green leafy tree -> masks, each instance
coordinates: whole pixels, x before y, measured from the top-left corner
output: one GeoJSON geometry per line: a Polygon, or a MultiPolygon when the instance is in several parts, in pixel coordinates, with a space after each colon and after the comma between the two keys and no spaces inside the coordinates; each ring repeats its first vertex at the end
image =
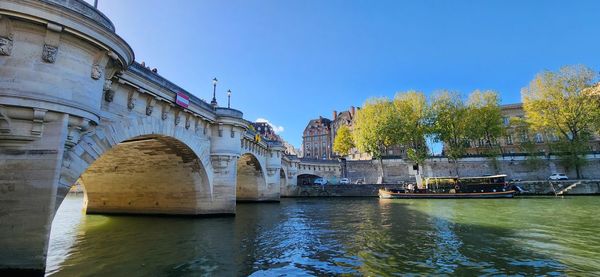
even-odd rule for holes
{"type": "Polygon", "coordinates": [[[382,156],[388,148],[396,143],[399,131],[399,127],[393,103],[388,98],[374,98],[366,101],[362,108],[357,113],[353,128],[353,139],[356,146],[360,151],[370,153],[372,156],[380,161],[381,169],[381,177],[383,178],[384,174],[382,156]]]}
{"type": "Polygon", "coordinates": [[[597,77],[597,73],[586,66],[576,65],[578,66],[566,66],[555,72],[547,71],[540,73],[531,81],[528,87],[522,89],[523,104],[527,119],[534,131],[543,132],[547,134],[553,134],[559,137],[559,141],[554,144],[561,158],[561,163],[568,168],[574,167],[578,178],[581,178],[581,168],[586,162],[583,156],[587,150],[587,145],[594,131],[596,122],[598,118],[598,105],[586,90],[592,87],[597,77]]]}
{"type": "Polygon", "coordinates": [[[428,155],[428,150],[425,138],[430,132],[430,113],[426,97],[422,92],[412,91],[396,94],[394,101],[395,112],[396,119],[399,125],[397,142],[406,149],[408,159],[418,165],[424,163],[428,155]]]}
{"type": "Polygon", "coordinates": [[[348,155],[351,149],[355,147],[351,132],[348,126],[344,125],[342,125],[337,131],[334,141],[334,143],[333,148],[336,153],[343,157],[348,155]]]}
{"type": "Polygon", "coordinates": [[[458,93],[446,91],[441,91],[434,96],[431,104],[432,114],[432,132],[434,140],[439,142],[443,142],[444,146],[444,152],[448,159],[454,162],[457,176],[459,174],[457,160],[465,155],[469,139],[469,124],[467,118],[467,114],[468,110],[466,106],[458,93]]]}
{"type": "Polygon", "coordinates": [[[518,138],[520,142],[519,144],[519,148],[521,152],[526,154],[526,158],[524,164],[526,168],[532,171],[535,171],[543,167],[545,163],[542,157],[542,153],[538,147],[538,145],[532,139],[535,135],[535,133],[531,131],[531,129],[527,121],[521,118],[515,117],[510,119],[510,127],[511,131],[510,135],[518,138]]]}
{"type": "Polygon", "coordinates": [[[591,98],[593,102],[592,102],[596,107],[596,112],[594,116],[594,128],[597,135],[600,135],[600,81],[593,86],[584,90],[586,95],[591,98]]]}
{"type": "Polygon", "coordinates": [[[502,120],[502,115],[500,105],[500,98],[497,92],[491,91],[484,91],[474,90],[469,96],[467,104],[467,123],[470,125],[468,129],[468,136],[473,141],[482,141],[484,145],[480,145],[483,153],[491,162],[494,168],[498,171],[499,165],[496,158],[503,153],[500,144],[496,142],[504,133],[504,128],[502,120]]]}

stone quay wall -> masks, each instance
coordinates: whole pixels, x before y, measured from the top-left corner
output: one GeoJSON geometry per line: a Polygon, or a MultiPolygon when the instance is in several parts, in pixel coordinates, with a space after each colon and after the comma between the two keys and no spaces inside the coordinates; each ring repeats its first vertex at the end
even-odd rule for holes
{"type": "MultiPolygon", "coordinates": [[[[566,173],[570,179],[575,179],[576,175],[573,169],[567,169],[561,166],[557,157],[546,157],[541,160],[540,166],[534,169],[527,165],[526,157],[500,157],[494,162],[484,158],[467,158],[459,160],[457,164],[451,163],[445,158],[430,158],[425,164],[420,166],[420,170],[423,176],[456,176],[456,166],[460,176],[479,176],[497,174],[506,174],[508,179],[519,179],[518,184],[526,191],[525,195],[551,195],[577,181],[573,180],[565,181],[553,181],[554,191],[547,179],[551,173],[566,173]]],[[[381,162],[377,160],[365,161],[346,161],[346,175],[353,184],[347,185],[309,186],[300,186],[290,185],[282,186],[281,193],[282,197],[345,196],[377,196],[377,190],[385,186],[391,188],[407,182],[415,183],[415,171],[411,162],[400,159],[386,159],[381,162]],[[383,185],[378,183],[382,168],[384,173],[383,185]],[[354,184],[358,180],[362,180],[364,184],[354,184]]],[[[600,170],[600,155],[589,155],[587,164],[581,170],[584,180],[576,186],[564,193],[564,195],[577,195],[600,194],[600,170]]],[[[331,179],[341,178],[341,174],[331,179]]]]}
{"type": "MultiPolygon", "coordinates": [[[[346,185],[327,185],[323,186],[317,185],[299,185],[289,189],[286,193],[282,194],[282,197],[378,197],[378,189],[385,188],[399,189],[403,186],[399,184],[348,184],[346,185]]],[[[577,183],[577,185],[566,191],[561,195],[600,195],[600,180],[590,180],[576,181],[573,180],[569,181],[528,181],[515,183],[525,191],[518,195],[531,196],[553,196],[558,192],[568,187],[573,184],[577,183]]]]}
{"type": "MultiPolygon", "coordinates": [[[[458,167],[458,176],[477,176],[499,174],[506,174],[509,179],[519,179],[525,181],[540,181],[545,180],[553,173],[565,173],[571,179],[576,179],[576,174],[574,168],[565,168],[561,166],[557,156],[545,157],[540,160],[540,166],[533,168],[527,165],[527,158],[523,156],[497,158],[495,162],[486,158],[467,158],[461,159],[455,164],[444,158],[429,158],[425,164],[419,166],[422,176],[457,176],[456,167],[458,167]]],[[[411,162],[400,159],[383,159],[384,183],[391,183],[414,182],[416,173],[411,162]]],[[[369,161],[346,161],[347,176],[353,182],[361,178],[364,183],[377,183],[382,170],[381,162],[377,160],[369,161]]],[[[581,170],[584,179],[600,179],[600,155],[587,155],[587,163],[581,170]]]]}
{"type": "Polygon", "coordinates": [[[317,185],[299,185],[281,197],[378,197],[378,190],[381,188],[400,188],[402,185],[392,185],[370,184],[346,184],[342,185],[327,185],[323,186],[317,185]]]}
{"type": "Polygon", "coordinates": [[[522,195],[553,195],[563,189],[567,188],[573,184],[577,184],[570,189],[563,192],[563,195],[600,195],[600,180],[582,180],[580,181],[570,180],[568,181],[531,181],[519,182],[517,185],[526,191],[522,195]]]}

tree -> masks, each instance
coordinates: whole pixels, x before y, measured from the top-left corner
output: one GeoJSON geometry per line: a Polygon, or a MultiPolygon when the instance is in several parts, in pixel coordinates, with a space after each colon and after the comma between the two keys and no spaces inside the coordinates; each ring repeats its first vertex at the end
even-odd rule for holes
{"type": "Polygon", "coordinates": [[[600,134],[600,81],[593,86],[589,88],[586,88],[584,93],[592,99],[596,107],[595,119],[594,120],[595,124],[594,128],[597,134],[600,134]]]}
{"type": "Polygon", "coordinates": [[[458,175],[458,167],[457,160],[465,155],[469,139],[469,126],[467,118],[467,109],[463,101],[458,93],[446,91],[440,91],[433,98],[431,106],[432,112],[432,133],[435,141],[441,141],[444,145],[444,152],[448,159],[455,163],[456,174],[458,175]]]}
{"type": "Polygon", "coordinates": [[[532,139],[535,135],[532,131],[527,121],[522,118],[514,117],[510,119],[510,128],[513,132],[509,135],[515,135],[519,137],[519,148],[521,152],[526,154],[526,158],[524,164],[526,168],[532,171],[535,171],[543,167],[545,164],[542,157],[542,153],[539,148],[537,144],[532,139]]]}
{"type": "Polygon", "coordinates": [[[372,156],[380,161],[381,169],[381,176],[383,179],[384,173],[382,157],[387,148],[395,144],[397,140],[399,127],[396,117],[393,103],[388,98],[374,98],[366,101],[362,109],[357,111],[356,118],[353,129],[353,139],[358,149],[364,152],[370,153],[372,156]]]}
{"type": "Polygon", "coordinates": [[[467,111],[468,135],[471,140],[483,142],[480,146],[484,155],[492,161],[494,168],[498,169],[498,165],[496,157],[502,153],[501,145],[496,142],[504,133],[504,129],[500,104],[500,98],[497,92],[491,91],[484,91],[474,90],[469,96],[467,104],[467,111]]]}
{"type": "Polygon", "coordinates": [[[346,125],[342,125],[337,131],[334,141],[333,150],[343,157],[348,155],[351,149],[355,147],[354,143],[350,129],[346,125]]]}
{"type": "Polygon", "coordinates": [[[417,164],[423,164],[428,155],[428,149],[426,144],[425,137],[430,132],[429,124],[430,114],[425,95],[421,92],[413,91],[402,93],[397,93],[394,99],[395,114],[400,128],[397,139],[398,144],[402,145],[406,149],[408,159],[417,164]]]}
{"type": "Polygon", "coordinates": [[[574,167],[578,178],[581,178],[581,166],[585,164],[585,160],[583,156],[587,150],[587,144],[594,131],[594,126],[598,117],[598,106],[589,93],[584,92],[592,87],[597,77],[597,73],[585,66],[577,65],[575,66],[566,66],[555,72],[547,71],[538,74],[530,83],[528,87],[522,89],[523,104],[527,119],[534,131],[556,135],[559,139],[555,146],[561,158],[561,163],[567,168],[574,167]]]}

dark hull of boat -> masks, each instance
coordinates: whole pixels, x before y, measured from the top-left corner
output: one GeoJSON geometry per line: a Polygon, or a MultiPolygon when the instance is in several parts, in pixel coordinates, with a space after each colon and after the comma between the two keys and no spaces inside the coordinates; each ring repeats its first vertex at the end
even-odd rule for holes
{"type": "Polygon", "coordinates": [[[512,198],[516,192],[513,190],[498,192],[471,193],[400,193],[392,192],[380,189],[379,192],[379,197],[382,199],[472,199],[495,198],[512,198]]]}

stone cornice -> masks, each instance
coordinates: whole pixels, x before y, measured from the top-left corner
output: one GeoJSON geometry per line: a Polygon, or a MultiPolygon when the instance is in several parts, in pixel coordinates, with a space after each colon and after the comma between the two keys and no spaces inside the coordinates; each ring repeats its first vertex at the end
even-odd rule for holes
{"type": "Polygon", "coordinates": [[[134,53],[130,46],[119,36],[111,29],[92,18],[81,13],[75,9],[68,8],[58,3],[59,2],[65,1],[75,5],[81,1],[77,0],[48,0],[44,1],[34,0],[4,0],[0,2],[0,14],[4,14],[16,18],[45,25],[51,23],[60,25],[64,27],[63,31],[88,41],[104,50],[113,52],[117,55],[122,66],[125,68],[134,61],[134,53]]]}
{"type": "Polygon", "coordinates": [[[115,30],[114,24],[104,14],[94,7],[86,2],[81,0],[39,0],[45,2],[46,2],[52,5],[56,5],[61,8],[65,8],[79,13],[93,20],[99,24],[110,30],[114,32],[115,30]]]}
{"type": "MultiPolygon", "coordinates": [[[[174,105],[177,91],[170,87],[163,86],[161,83],[154,82],[152,79],[148,78],[147,74],[141,74],[139,70],[133,68],[136,67],[129,67],[129,69],[125,71],[120,75],[118,77],[118,82],[126,84],[136,88],[138,88],[152,94],[165,101],[170,102],[174,105]]],[[[217,120],[217,117],[212,109],[208,109],[200,105],[200,106],[192,102],[188,108],[183,109],[197,115],[210,122],[213,123],[217,120]]]]}

